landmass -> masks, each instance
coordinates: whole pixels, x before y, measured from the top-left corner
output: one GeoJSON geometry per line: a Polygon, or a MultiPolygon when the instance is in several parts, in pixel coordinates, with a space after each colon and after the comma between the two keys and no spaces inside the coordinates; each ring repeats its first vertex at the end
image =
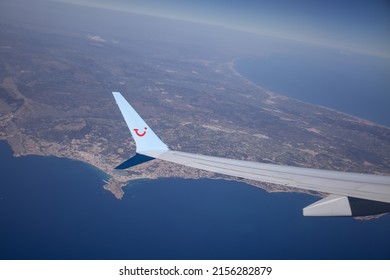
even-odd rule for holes
{"type": "MultiPolygon", "coordinates": [[[[390,128],[330,109],[306,103],[266,90],[242,77],[234,68],[234,57],[228,54],[215,52],[198,46],[179,45],[171,42],[130,41],[108,38],[96,34],[80,33],[52,33],[1,23],[0,31],[0,140],[7,140],[15,156],[35,155],[63,157],[83,161],[106,173],[110,177],[103,185],[119,199],[124,195],[123,189],[130,180],[143,178],[154,179],[165,177],[198,178],[223,178],[229,180],[240,180],[176,165],[156,160],[131,169],[123,174],[114,173],[112,169],[135,153],[134,143],[111,94],[112,91],[120,91],[130,102],[165,143],[178,150],[237,159],[333,170],[390,175],[390,128]]],[[[258,182],[244,181],[249,184],[270,191],[296,192],[301,190],[258,182]]]]}

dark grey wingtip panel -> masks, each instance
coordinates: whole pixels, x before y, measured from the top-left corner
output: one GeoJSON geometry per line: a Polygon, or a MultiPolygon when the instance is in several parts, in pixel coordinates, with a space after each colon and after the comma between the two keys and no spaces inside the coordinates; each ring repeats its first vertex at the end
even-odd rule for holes
{"type": "Polygon", "coordinates": [[[352,216],[365,216],[376,215],[385,213],[390,212],[390,203],[381,202],[379,201],[374,201],[370,200],[351,197],[348,197],[348,198],[352,213],[352,216]]]}
{"type": "Polygon", "coordinates": [[[138,165],[155,159],[155,158],[148,156],[136,153],[136,155],[127,160],[116,167],[114,168],[117,170],[122,170],[138,165]]]}

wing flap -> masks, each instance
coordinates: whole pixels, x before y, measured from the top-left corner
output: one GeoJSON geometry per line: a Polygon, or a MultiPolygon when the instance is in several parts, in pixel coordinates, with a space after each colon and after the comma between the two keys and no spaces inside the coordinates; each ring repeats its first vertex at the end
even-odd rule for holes
{"type": "Polygon", "coordinates": [[[306,216],[352,216],[352,212],[348,197],[344,196],[333,195],[329,195],[329,196],[312,204],[308,206],[303,209],[303,215],[306,216]]]}

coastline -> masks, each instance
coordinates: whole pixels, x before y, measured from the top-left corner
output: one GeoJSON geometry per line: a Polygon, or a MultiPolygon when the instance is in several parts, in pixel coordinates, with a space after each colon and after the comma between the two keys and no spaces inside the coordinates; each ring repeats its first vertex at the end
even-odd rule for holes
{"type": "Polygon", "coordinates": [[[236,58],[226,63],[227,67],[231,70],[232,73],[244,81],[248,84],[257,88],[265,93],[271,97],[276,97],[280,99],[288,100],[288,99],[305,104],[308,104],[313,106],[317,106],[324,109],[331,111],[338,114],[343,115],[347,118],[348,121],[352,121],[357,123],[366,125],[371,126],[378,126],[386,128],[390,128],[390,127],[383,124],[377,123],[373,121],[348,113],[326,106],[313,103],[296,98],[284,95],[280,93],[273,91],[267,89],[261,85],[253,81],[237,70],[235,66],[236,60],[241,58],[236,58]]]}

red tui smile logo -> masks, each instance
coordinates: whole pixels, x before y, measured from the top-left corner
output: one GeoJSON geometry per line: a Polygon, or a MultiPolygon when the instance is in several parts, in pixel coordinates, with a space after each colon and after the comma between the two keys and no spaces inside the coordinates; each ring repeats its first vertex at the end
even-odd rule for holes
{"type": "Polygon", "coordinates": [[[144,130],[144,132],[142,133],[139,132],[139,129],[136,128],[132,130],[136,131],[135,132],[137,136],[142,137],[146,134],[147,127],[145,127],[144,130]]]}

